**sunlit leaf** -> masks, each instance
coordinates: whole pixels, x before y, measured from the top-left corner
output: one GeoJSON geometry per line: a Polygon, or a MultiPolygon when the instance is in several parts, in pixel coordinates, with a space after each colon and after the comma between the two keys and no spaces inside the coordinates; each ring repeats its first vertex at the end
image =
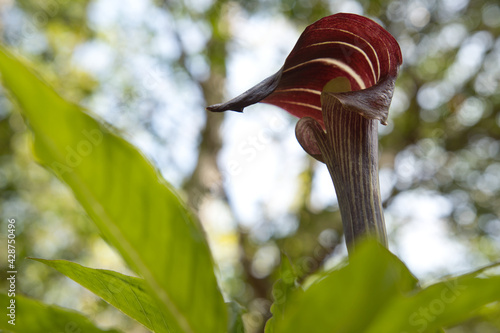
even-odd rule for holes
{"type": "Polygon", "coordinates": [[[214,274],[213,261],[201,226],[189,213],[182,202],[147,159],[133,146],[107,129],[104,125],[82,111],[79,107],[64,100],[3,48],[0,51],[0,72],[5,86],[20,106],[26,121],[33,133],[35,154],[43,165],[53,170],[72,190],[78,200],[100,229],[103,235],[120,253],[132,268],[148,282],[152,295],[158,299],[172,331],[195,332],[220,332],[226,329],[227,319],[226,308],[214,274]]]}
{"type": "Polygon", "coordinates": [[[423,289],[417,285],[417,281],[400,260],[374,241],[365,242],[358,246],[345,267],[331,271],[318,274],[311,282],[294,291],[286,303],[286,309],[278,316],[274,317],[274,325],[266,332],[310,332],[313,326],[317,332],[346,332],[383,333],[421,332],[432,333],[443,332],[442,328],[455,325],[477,315],[484,306],[500,300],[500,276],[490,271],[491,267],[457,277],[444,280],[423,289]]]}
{"type": "Polygon", "coordinates": [[[169,332],[168,325],[154,298],[148,294],[147,283],[142,279],[121,274],[114,271],[88,268],[75,263],[63,260],[48,260],[31,258],[56,269],[60,272],[91,291],[98,296],[132,318],[136,320],[154,332],[169,332]]]}
{"type": "Polygon", "coordinates": [[[415,288],[417,281],[402,262],[375,241],[369,241],[361,244],[350,259],[350,264],[340,269],[323,274],[303,291],[299,289],[293,293],[287,303],[287,308],[281,317],[275,318],[275,332],[311,332],[311,327],[320,332],[364,332],[370,325],[380,310],[389,304],[392,298],[399,294],[411,291],[415,288]]]}
{"type": "Polygon", "coordinates": [[[113,333],[119,333],[115,330],[102,330],[95,326],[91,321],[81,314],[75,311],[57,306],[45,304],[41,302],[24,297],[18,294],[13,298],[8,297],[6,293],[0,293],[0,301],[4,313],[2,320],[0,320],[0,328],[6,332],[25,333],[68,332],[102,333],[104,332],[113,333]],[[7,308],[11,305],[11,300],[14,300],[15,312],[15,317],[9,317],[11,310],[7,308]],[[14,319],[14,325],[7,322],[14,319]]]}
{"type": "Polygon", "coordinates": [[[367,332],[373,333],[378,332],[382,329],[386,332],[433,332],[440,327],[452,326],[475,316],[481,307],[490,303],[500,301],[500,275],[487,276],[482,271],[448,279],[432,285],[409,297],[399,294],[379,316],[367,332]]]}

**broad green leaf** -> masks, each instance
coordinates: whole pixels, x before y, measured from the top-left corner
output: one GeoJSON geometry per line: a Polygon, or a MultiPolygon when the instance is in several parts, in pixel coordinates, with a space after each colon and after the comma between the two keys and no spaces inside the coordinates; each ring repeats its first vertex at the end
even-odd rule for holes
{"type": "Polygon", "coordinates": [[[274,311],[274,327],[266,328],[267,332],[285,333],[292,332],[309,332],[312,326],[317,332],[374,333],[390,333],[419,332],[431,333],[444,332],[441,327],[448,327],[459,323],[477,314],[485,305],[500,301],[500,276],[492,274],[490,270],[486,269],[442,281],[423,289],[419,288],[416,280],[403,263],[388,251],[370,240],[362,244],[353,255],[348,265],[336,270],[319,274],[313,282],[300,289],[294,290],[284,309],[278,317],[274,311]]]}
{"type": "Polygon", "coordinates": [[[142,279],[121,274],[114,271],[88,268],[72,262],[64,260],[49,260],[30,258],[52,267],[94,293],[132,318],[133,318],[154,332],[169,332],[168,326],[162,313],[156,305],[156,300],[147,293],[147,283],[142,279]]]}
{"type": "Polygon", "coordinates": [[[35,154],[42,164],[51,169],[70,187],[78,200],[97,225],[106,239],[118,250],[132,268],[147,281],[154,297],[158,298],[172,332],[223,332],[227,327],[227,311],[215,277],[212,258],[201,226],[188,212],[185,206],[146,158],[131,144],[114,134],[99,122],[84,112],[79,107],[64,100],[2,47],[0,47],[0,72],[4,85],[19,104],[26,121],[33,133],[35,154]]]}
{"type": "Polygon", "coordinates": [[[42,302],[27,298],[17,294],[14,298],[7,297],[9,296],[1,292],[0,301],[4,314],[0,323],[0,331],[26,333],[69,332],[102,333],[104,332],[113,333],[119,332],[115,330],[102,330],[95,326],[91,321],[81,314],[75,311],[57,306],[44,304],[42,302]],[[7,307],[11,307],[11,300],[15,300],[14,304],[15,308],[15,316],[8,316],[13,312],[7,307]],[[9,323],[12,319],[15,326],[9,323]]]}
{"type": "Polygon", "coordinates": [[[368,332],[373,333],[378,332],[382,329],[386,332],[435,332],[437,328],[451,326],[464,321],[476,315],[478,310],[490,303],[500,301],[500,276],[485,276],[482,271],[478,271],[436,283],[416,293],[410,297],[401,295],[394,299],[391,304],[377,319],[368,332]]]}
{"type": "MultiPolygon", "coordinates": [[[[275,318],[275,327],[274,332],[292,332],[296,333],[310,332],[313,326],[317,332],[365,332],[380,311],[397,295],[414,290],[417,281],[400,260],[374,241],[370,241],[361,244],[350,260],[349,265],[337,270],[330,272],[314,282],[304,290],[297,289],[287,302],[286,311],[279,317],[275,318]]],[[[378,332],[392,332],[384,330],[378,332]]]]}

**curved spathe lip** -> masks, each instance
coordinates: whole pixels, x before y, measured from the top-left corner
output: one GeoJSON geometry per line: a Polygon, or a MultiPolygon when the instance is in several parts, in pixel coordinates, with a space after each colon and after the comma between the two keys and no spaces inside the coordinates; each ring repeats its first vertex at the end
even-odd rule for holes
{"type": "Polygon", "coordinates": [[[242,112],[244,108],[250,105],[260,102],[275,91],[280,81],[283,68],[275,74],[267,78],[256,85],[250,89],[246,91],[240,95],[232,99],[227,102],[213,105],[207,107],[206,109],[210,111],[217,112],[221,112],[230,110],[233,111],[242,112]]]}
{"type": "Polygon", "coordinates": [[[378,120],[385,125],[387,121],[390,105],[394,90],[396,76],[386,76],[376,84],[368,88],[361,90],[337,93],[325,93],[333,96],[338,99],[345,109],[356,112],[368,119],[374,119],[378,120]]]}
{"type": "Polygon", "coordinates": [[[357,112],[365,117],[386,122],[394,88],[394,83],[402,58],[398,43],[385,29],[375,22],[365,17],[353,14],[340,13],[323,18],[307,27],[288,56],[283,67],[276,73],[237,97],[227,102],[207,107],[207,110],[218,112],[227,110],[242,111],[245,107],[260,102],[276,105],[298,117],[311,117],[323,124],[321,97],[325,85],[331,80],[338,77],[345,77],[349,80],[352,91],[334,94],[346,109],[357,112]]]}

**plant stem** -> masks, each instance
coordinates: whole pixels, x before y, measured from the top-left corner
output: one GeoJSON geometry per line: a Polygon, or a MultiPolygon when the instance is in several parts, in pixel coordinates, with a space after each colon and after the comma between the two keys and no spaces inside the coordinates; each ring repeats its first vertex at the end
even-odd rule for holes
{"type": "Polygon", "coordinates": [[[387,239],[380,195],[378,176],[378,134],[377,130],[378,120],[365,118],[358,113],[345,108],[333,94],[322,93],[322,109],[326,130],[326,134],[317,139],[318,144],[333,181],[335,188],[341,213],[346,241],[350,252],[355,246],[356,240],[369,235],[376,238],[382,245],[387,246],[387,239]]]}

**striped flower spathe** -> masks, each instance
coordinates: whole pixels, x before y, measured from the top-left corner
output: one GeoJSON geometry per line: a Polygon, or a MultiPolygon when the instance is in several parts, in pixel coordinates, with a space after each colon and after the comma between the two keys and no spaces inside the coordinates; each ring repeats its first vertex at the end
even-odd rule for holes
{"type": "Polygon", "coordinates": [[[244,93],[228,102],[207,107],[210,111],[224,111],[228,110],[241,111],[247,106],[259,102],[269,103],[280,107],[299,118],[311,117],[323,125],[323,118],[321,108],[321,94],[327,84],[333,79],[341,77],[348,80],[348,88],[335,94],[339,100],[346,108],[359,113],[366,117],[379,120],[385,124],[394,87],[394,83],[402,58],[399,46],[394,38],[377,23],[365,17],[353,14],[340,13],[323,18],[307,27],[298,40],[295,46],[287,58],[284,65],[278,72],[244,93]]]}

